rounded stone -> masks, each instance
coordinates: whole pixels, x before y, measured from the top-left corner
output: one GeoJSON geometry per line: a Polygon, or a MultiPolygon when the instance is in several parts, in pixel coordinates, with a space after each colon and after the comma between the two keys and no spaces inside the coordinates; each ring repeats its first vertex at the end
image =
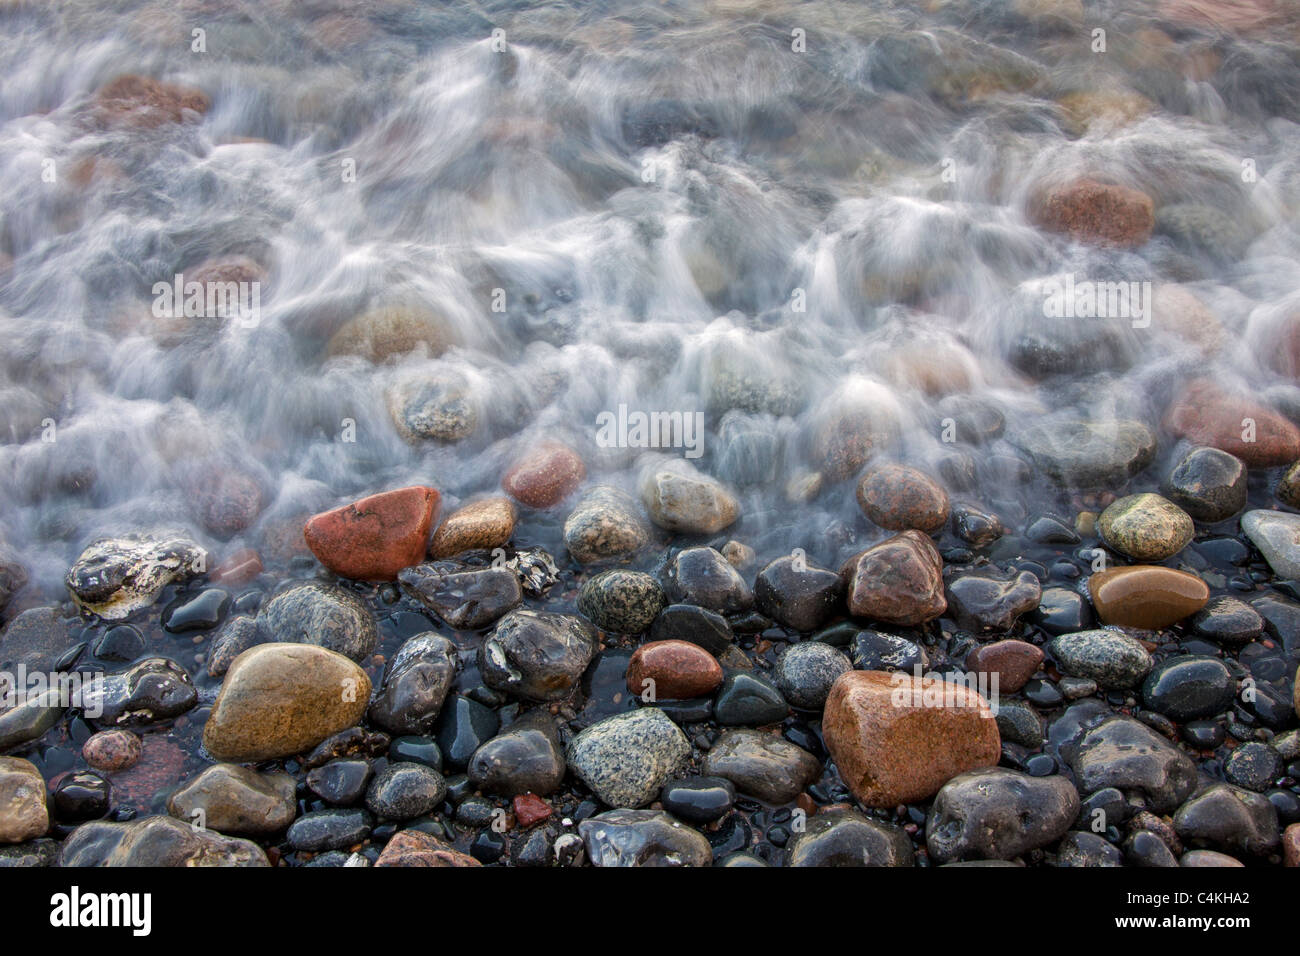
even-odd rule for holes
{"type": "Polygon", "coordinates": [[[1166,627],[1200,610],[1209,599],[1209,588],[1203,580],[1191,573],[1153,565],[1137,565],[1108,569],[1091,575],[1088,580],[1088,589],[1099,618],[1105,624],[1153,630],[1166,627]]]}
{"type": "Polygon", "coordinates": [[[448,515],[437,528],[430,543],[428,551],[430,557],[435,559],[451,557],[470,550],[504,547],[512,536],[517,518],[515,505],[508,497],[492,497],[469,503],[448,515]]]}
{"type": "Polygon", "coordinates": [[[172,794],[167,804],[169,814],[188,823],[204,826],[222,833],[253,836],[274,834],[287,828],[295,817],[297,809],[295,779],[287,773],[262,773],[232,764],[217,764],[207,768],[172,794]]]}
{"type": "Polygon", "coordinates": [[[571,693],[595,652],[596,637],[590,625],[578,618],[551,612],[518,609],[505,616],[479,648],[478,666],[488,686],[524,699],[542,702],[562,699],[571,693]]]}
{"type": "Polygon", "coordinates": [[[634,553],[647,545],[651,534],[649,525],[636,501],[628,494],[617,488],[605,485],[592,488],[585,493],[566,520],[564,526],[565,545],[573,559],[580,564],[589,564],[613,559],[634,553]]]}
{"type": "Polygon", "coordinates": [[[288,757],[307,751],[332,735],[357,724],[364,713],[372,690],[368,675],[344,656],[313,645],[273,643],[256,646],[240,655],[230,667],[203,731],[203,745],[216,759],[244,763],[288,757]]]}
{"type": "Polygon", "coordinates": [[[1043,649],[1025,641],[1013,640],[1003,640],[977,647],[968,654],[965,663],[966,669],[975,674],[998,675],[998,688],[1000,692],[1015,693],[1023,687],[1038,669],[1044,657],[1043,649]]]}
{"type": "Polygon", "coordinates": [[[86,761],[92,768],[106,772],[127,770],[136,764],[140,758],[142,751],[141,739],[126,729],[109,729],[95,733],[83,743],[82,754],[86,761]]]}
{"type": "Polygon", "coordinates": [[[790,646],[778,661],[774,675],[777,686],[786,700],[796,707],[808,710],[821,710],[834,682],[842,674],[853,669],[853,664],[842,652],[825,643],[810,641],[790,646]]]}
{"type": "Polygon", "coordinates": [[[573,738],[568,748],[567,761],[569,768],[605,804],[612,807],[634,808],[643,806],[654,798],[666,781],[679,771],[690,756],[690,744],[682,731],[662,712],[653,708],[643,708],[602,720],[586,728],[573,738]]]}
{"type": "Polygon", "coordinates": [[[643,572],[612,569],[590,578],[580,589],[577,602],[578,610],[599,629],[622,634],[640,634],[647,630],[666,603],[664,593],[657,581],[650,575],[643,572]]]}
{"type": "Polygon", "coordinates": [[[820,811],[807,822],[805,829],[794,837],[787,848],[786,865],[790,867],[867,866],[905,867],[914,865],[911,840],[900,827],[872,819],[854,809],[837,808],[820,811]]]}
{"type": "Polygon", "coordinates": [[[1068,779],[1059,775],[1039,778],[1001,767],[976,769],[955,777],[942,787],[935,799],[926,824],[926,842],[932,859],[939,863],[972,859],[1013,859],[1031,850],[1050,845],[1066,833],[1079,814],[1079,795],[1068,779]]]}
{"type": "Polygon", "coordinates": [[[650,700],[683,700],[706,696],[713,693],[723,681],[722,668],[716,658],[698,645],[682,641],[657,641],[644,644],[636,650],[629,662],[627,673],[627,686],[634,695],[651,694],[650,700]]]}
{"type": "Polygon", "coordinates": [[[1049,649],[1063,672],[1073,676],[1093,680],[1102,688],[1123,690],[1133,687],[1150,671],[1152,664],[1150,655],[1139,641],[1117,631],[1107,630],[1091,630],[1057,636],[1049,645],[1049,649]]]}
{"type": "Polygon", "coordinates": [[[859,505],[864,515],[879,527],[894,531],[913,529],[929,534],[939,531],[948,520],[950,505],[947,493],[934,479],[916,469],[900,464],[887,464],[873,468],[859,481],[856,494],[859,505]]]}
{"type": "Polygon", "coordinates": [[[1180,507],[1194,519],[1207,522],[1224,521],[1245,507],[1247,499],[1247,469],[1242,461],[1229,453],[1215,448],[1197,448],[1188,452],[1172,470],[1162,488],[1165,495],[1172,503],[1180,507]]]}
{"type": "Polygon", "coordinates": [[[1191,516],[1165,497],[1150,493],[1143,493],[1119,498],[1108,506],[1099,517],[1097,527],[1102,538],[1109,546],[1138,561],[1160,561],[1177,553],[1191,541],[1195,530],[1191,516]]]}
{"type": "Polygon", "coordinates": [[[543,510],[557,505],[575,491],[586,477],[586,468],[581,458],[574,450],[559,442],[547,441],[529,450],[512,464],[502,479],[502,486],[508,495],[526,507],[543,510]]]}
{"type": "Polygon", "coordinates": [[[390,764],[373,779],[367,791],[365,800],[367,809],[379,819],[402,821],[417,818],[432,812],[444,801],[447,791],[447,784],[441,773],[423,764],[398,762],[390,764]]]}
{"type": "Polygon", "coordinates": [[[1224,663],[1216,658],[1196,655],[1169,657],[1151,671],[1142,686],[1142,698],[1147,707],[1179,723],[1200,718],[1212,717],[1222,713],[1231,705],[1236,693],[1236,683],[1224,663]]]}
{"type": "Polygon", "coordinates": [[[357,594],[341,587],[317,582],[309,582],[292,586],[276,595],[261,608],[256,619],[259,638],[266,642],[314,645],[338,653],[355,661],[361,661],[373,652],[379,640],[378,630],[368,607],[357,594]]]}

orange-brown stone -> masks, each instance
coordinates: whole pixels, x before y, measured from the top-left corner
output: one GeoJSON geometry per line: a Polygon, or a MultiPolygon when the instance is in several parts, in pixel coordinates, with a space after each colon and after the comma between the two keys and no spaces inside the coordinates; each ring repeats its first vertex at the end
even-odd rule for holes
{"type": "Polygon", "coordinates": [[[412,829],[404,829],[395,834],[387,843],[374,865],[380,867],[477,867],[481,865],[475,858],[454,849],[426,832],[412,829]]]}
{"type": "Polygon", "coordinates": [[[1200,610],[1209,600],[1209,588],[1203,580],[1190,573],[1153,565],[1137,565],[1110,569],[1093,574],[1088,581],[1089,592],[1100,620],[1106,624],[1154,630],[1168,626],[1200,610]]]}
{"type": "Polygon", "coordinates": [[[872,469],[862,478],[857,487],[857,500],[862,511],[872,522],[885,529],[897,531],[916,529],[928,534],[940,530],[948,519],[950,509],[949,498],[945,490],[932,478],[916,469],[898,464],[888,464],[872,469]]]}
{"type": "Polygon", "coordinates": [[[919,531],[908,529],[850,558],[841,569],[841,579],[846,588],[850,614],[883,622],[913,626],[939,617],[947,608],[942,577],[942,559],[931,540],[919,531]]]}
{"type": "Polygon", "coordinates": [[[1042,649],[1025,641],[1009,639],[994,642],[977,647],[968,654],[965,663],[966,670],[973,673],[990,675],[997,674],[999,692],[1013,693],[1022,689],[1038,668],[1045,656],[1042,649]]]}
{"type": "Polygon", "coordinates": [[[586,476],[585,465],[577,453],[567,446],[557,442],[546,442],[531,450],[509,468],[502,481],[503,488],[514,499],[525,506],[537,509],[546,509],[558,504],[576,490],[586,476]]]}
{"type": "Polygon", "coordinates": [[[850,671],[841,675],[833,685],[824,710],[822,728],[825,742],[842,779],[862,805],[883,808],[923,800],[935,794],[949,780],[965,771],[997,764],[1000,756],[1000,736],[989,703],[973,689],[936,679],[918,678],[902,672],[850,671]]]}
{"type": "Polygon", "coordinates": [[[1176,436],[1201,445],[1217,448],[1235,455],[1248,465],[1268,467],[1289,464],[1300,457],[1300,429],[1281,415],[1245,397],[1228,393],[1210,381],[1198,380],[1189,384],[1171,406],[1165,418],[1165,427],[1176,436]]]}
{"type": "Polygon", "coordinates": [[[469,503],[449,515],[437,529],[429,546],[429,556],[436,559],[451,557],[469,550],[503,547],[510,540],[516,521],[516,509],[512,501],[504,497],[493,497],[469,503]]]}
{"type": "Polygon", "coordinates": [[[153,129],[169,123],[181,123],[186,117],[187,111],[197,114],[205,114],[211,105],[208,96],[200,90],[176,86],[138,75],[122,75],[109,82],[97,92],[95,102],[95,116],[102,125],[124,125],[147,129],[153,129]]]}
{"type": "Polygon", "coordinates": [[[1082,179],[1049,190],[1032,204],[1029,214],[1039,226],[1049,231],[1064,234],[1076,241],[1105,246],[1128,247],[1141,245],[1149,239],[1154,227],[1154,205],[1150,196],[1131,188],[1082,179]]]}
{"type": "Polygon", "coordinates": [[[651,688],[645,681],[652,680],[654,700],[678,700],[695,698],[711,694],[723,681],[722,667],[715,657],[700,646],[682,640],[664,640],[645,643],[632,655],[627,672],[627,685],[633,694],[641,695],[651,688]]]}
{"type": "Polygon", "coordinates": [[[312,553],[331,571],[341,576],[358,580],[381,581],[395,580],[398,572],[423,560],[429,540],[430,529],[439,508],[440,496],[438,490],[425,486],[413,486],[371,496],[310,518],[304,527],[304,538],[312,553]]]}

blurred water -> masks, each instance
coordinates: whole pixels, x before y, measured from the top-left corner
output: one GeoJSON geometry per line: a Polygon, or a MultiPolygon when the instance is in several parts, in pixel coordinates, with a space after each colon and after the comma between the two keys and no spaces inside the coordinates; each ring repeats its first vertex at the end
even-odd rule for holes
{"type": "MultiPolygon", "coordinates": [[[[177,524],[214,543],[194,518],[195,481],[214,471],[247,474],[266,498],[260,521],[218,550],[259,543],[271,524],[357,495],[419,481],[456,499],[495,488],[510,458],[536,436],[560,437],[582,451],[594,479],[633,487],[641,450],[597,447],[598,415],[619,408],[707,413],[701,468],[738,488],[746,507],[739,533],[764,550],[800,545],[831,561],[854,537],[852,486],[827,482],[813,501],[789,501],[786,486],[819,469],[818,436],[846,414],[871,417],[886,454],[934,467],[954,451],[936,426],[945,409],[991,403],[1016,427],[1064,409],[1157,422],[1173,382],[1209,370],[1223,382],[1294,392],[1262,359],[1261,336],[1300,303],[1300,24],[1269,3],[1198,4],[1048,0],[473,3],[192,0],[0,2],[0,497],[3,536],[52,595],[70,559],[97,534],[177,524]],[[1135,251],[1098,250],[1040,232],[1025,215],[1036,190],[1082,175],[1112,177],[1186,213],[1135,251]],[[1224,327],[1209,355],[1160,313],[1151,328],[1044,319],[1038,282],[1066,275],[1177,286],[1168,311],[1185,315],[1190,292],[1224,327]],[[153,283],[237,259],[262,277],[258,324],[155,317],[153,283]],[[358,313],[393,304],[435,317],[453,348],[381,362],[331,353],[330,338],[358,313]],[[151,128],[97,120],[95,92],[121,74],[140,74],[206,93],[209,110],[151,128]],[[473,421],[459,441],[405,441],[394,425],[390,396],[403,387],[453,394],[473,421]],[[1047,341],[1065,358],[1051,371],[1025,367],[1024,341],[1047,341]],[[193,29],[203,29],[207,52],[192,52],[193,29]],[[1106,52],[1093,52],[1096,28],[1106,30],[1106,52]]],[[[981,497],[1012,513],[1052,500],[1044,483],[1011,488],[986,463],[1011,449],[1003,440],[975,453],[981,497]]]]}

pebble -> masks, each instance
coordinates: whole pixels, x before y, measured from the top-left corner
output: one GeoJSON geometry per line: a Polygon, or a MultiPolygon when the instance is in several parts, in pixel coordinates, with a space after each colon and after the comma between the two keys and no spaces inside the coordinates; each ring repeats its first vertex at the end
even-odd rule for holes
{"type": "Polygon", "coordinates": [[[612,569],[596,575],[585,582],[579,593],[577,603],[578,610],[599,629],[620,634],[640,634],[646,631],[666,604],[664,592],[657,581],[650,575],[643,572],[618,569],[612,569]]]}
{"type": "Polygon", "coordinates": [[[100,539],[87,547],[68,570],[65,582],[74,602],[80,607],[107,620],[121,620],[136,610],[153,604],[168,584],[191,579],[207,567],[207,552],[193,541],[177,536],[135,534],[119,538],[100,539]]]}
{"type": "Polygon", "coordinates": [[[952,525],[954,533],[964,541],[975,547],[985,547],[1002,537],[1006,530],[1001,520],[997,515],[970,504],[962,504],[952,507],[952,525]]]}
{"type": "Polygon", "coordinates": [[[1192,539],[1195,529],[1191,516],[1165,497],[1151,493],[1142,493],[1117,499],[1102,511],[1097,523],[1098,530],[1104,542],[1116,550],[1138,561],[1160,561],[1172,556],[1184,548],[1192,539]]]}
{"type": "Polygon", "coordinates": [[[259,637],[263,642],[292,643],[321,647],[359,662],[369,656],[378,644],[379,634],[370,610],[358,595],[341,587],[317,582],[309,582],[291,586],[272,597],[260,610],[257,617],[259,637]]]}
{"type": "Polygon", "coordinates": [[[306,775],[306,784],[309,789],[327,803],[337,806],[352,806],[363,798],[373,775],[373,764],[369,759],[362,757],[333,759],[321,766],[312,768],[306,775]]]}
{"type": "Polygon", "coordinates": [[[721,553],[710,547],[685,548],[672,556],[663,570],[663,586],[669,602],[673,604],[690,604],[725,614],[735,614],[750,610],[754,604],[754,596],[747,582],[721,553]]]}
{"type": "Polygon", "coordinates": [[[465,377],[456,372],[431,379],[414,376],[399,379],[385,392],[387,410],[398,433],[404,441],[414,445],[426,439],[449,443],[463,440],[475,432],[481,420],[471,387],[465,377]]]}
{"type": "Polygon", "coordinates": [[[39,770],[30,761],[15,757],[0,757],[0,844],[17,844],[42,836],[47,832],[50,822],[46,799],[46,784],[39,770]]]}
{"type": "Polygon", "coordinates": [[[88,765],[95,769],[107,772],[114,772],[128,769],[137,763],[142,753],[141,739],[130,731],[123,729],[110,729],[97,732],[89,737],[82,746],[82,754],[88,765]]]}
{"type": "Polygon", "coordinates": [[[1260,637],[1264,629],[1264,620],[1255,609],[1241,600],[1228,596],[1221,596],[1213,599],[1191,618],[1188,627],[1194,635],[1218,644],[1233,647],[1246,644],[1260,637]]]}
{"type": "Polygon", "coordinates": [[[447,639],[433,632],[424,632],[405,641],[387,664],[380,687],[368,711],[370,721],[392,734],[428,734],[436,721],[458,669],[459,655],[455,646],[447,639]]]}
{"type": "Polygon", "coordinates": [[[909,530],[886,540],[849,559],[840,574],[846,585],[849,612],[853,615],[887,623],[915,626],[937,618],[947,609],[942,577],[942,560],[930,539],[920,532],[909,530]]]}
{"type": "Polygon", "coordinates": [[[773,805],[787,804],[821,776],[822,765],[812,754],[781,737],[754,730],[741,729],[725,731],[709,750],[701,764],[701,772],[706,775],[722,777],[731,781],[740,793],[773,805]]]}
{"type": "Polygon", "coordinates": [[[714,718],[720,726],[765,726],[785,719],[789,712],[789,705],[777,687],[759,675],[738,671],[727,674],[716,697],[714,705],[714,718]]]}
{"type": "Polygon", "coordinates": [[[1134,687],[1152,668],[1152,658],[1140,642],[1120,632],[1111,630],[1091,630],[1056,636],[1048,646],[1060,669],[1069,675],[1094,680],[1101,688],[1122,690],[1134,687]]]}
{"type": "Polygon", "coordinates": [[[1179,723],[1221,714],[1231,705],[1236,693],[1236,682],[1222,661],[1212,657],[1196,655],[1187,655],[1168,658],[1153,669],[1142,684],[1142,698],[1147,707],[1179,723]]]}
{"type": "Polygon", "coordinates": [[[1182,855],[1179,860],[1180,867],[1242,867],[1245,865],[1229,855],[1210,850],[1192,850],[1182,855]]]}
{"type": "Polygon", "coordinates": [[[946,524],[950,511],[949,497],[944,489],[932,478],[919,470],[900,464],[886,464],[871,469],[858,483],[856,493],[859,506],[866,517],[878,526],[893,531],[913,529],[928,534],[936,533],[946,524]]]}
{"type": "Polygon", "coordinates": [[[1142,723],[1127,717],[1114,716],[1104,720],[1084,733],[1069,762],[1081,794],[1092,794],[1107,787],[1140,794],[1153,812],[1164,814],[1172,812],[1190,795],[1196,784],[1197,774],[1196,766],[1190,758],[1142,723]]]}
{"type": "Polygon", "coordinates": [[[1128,420],[1093,421],[1066,420],[1035,425],[1013,437],[1013,443],[1026,453],[1037,468],[1066,487],[1086,490],[1115,488],[1153,463],[1156,449],[1156,437],[1150,428],[1140,422],[1128,420]]]}
{"type": "Polygon", "coordinates": [[[86,715],[98,725],[141,726],[179,716],[191,710],[198,703],[198,693],[188,673],[178,664],[168,658],[145,658],[123,672],[105,677],[100,684],[88,687],[82,692],[86,715]]]}
{"type": "Polygon", "coordinates": [[[1016,700],[1001,700],[995,718],[1001,739],[1004,743],[1010,742],[1032,750],[1040,748],[1043,743],[1042,722],[1034,708],[1025,702],[1016,700]]]}
{"type": "MultiPolygon", "coordinates": [[[[528,793],[515,796],[512,801],[512,808],[518,827],[526,829],[546,820],[552,816],[553,810],[546,802],[536,795],[528,793]]],[[[549,834],[538,857],[537,865],[545,865],[549,857],[550,849],[549,834]]]]}
{"type": "Polygon", "coordinates": [[[654,708],[644,708],[604,719],[586,728],[573,738],[568,747],[567,762],[570,769],[605,804],[612,807],[634,808],[643,806],[654,798],[665,782],[681,769],[692,751],[686,736],[667,716],[654,708]]]}
{"type": "Polygon", "coordinates": [[[499,719],[497,713],[488,707],[467,697],[456,695],[442,709],[435,725],[435,738],[447,768],[456,771],[464,771],[477,749],[498,733],[499,719]]]}
{"type": "Polygon", "coordinates": [[[223,677],[227,672],[231,663],[246,650],[259,643],[265,643],[266,639],[259,629],[255,618],[247,615],[239,615],[229,619],[223,627],[213,636],[209,649],[207,672],[210,677],[223,677]]]}
{"type": "Polygon", "coordinates": [[[584,842],[587,859],[595,867],[702,867],[710,865],[712,858],[712,847],[703,835],[659,810],[615,809],[584,820],[579,825],[579,832],[584,842]]]}
{"type": "Polygon", "coordinates": [[[1293,508],[1300,508],[1300,460],[1288,466],[1277,486],[1275,492],[1276,497],[1285,504],[1293,508]]]}
{"type": "Polygon", "coordinates": [[[1038,578],[1028,570],[1014,573],[991,569],[980,569],[951,577],[948,583],[946,594],[948,608],[960,626],[979,632],[1005,632],[1012,629],[1020,616],[1035,609],[1040,602],[1042,591],[1038,578]]]}
{"type": "Polygon", "coordinates": [[[925,652],[919,644],[899,636],[872,629],[858,631],[852,639],[851,654],[853,666],[857,669],[867,671],[888,671],[895,670],[911,672],[918,667],[925,668],[928,662],[925,652]]]}
{"type": "Polygon", "coordinates": [[[1067,236],[1071,240],[1099,246],[1129,248],[1142,245],[1149,239],[1155,226],[1154,203],[1150,196],[1133,188],[1081,178],[1062,184],[1053,186],[1034,198],[1029,209],[1030,218],[1042,229],[1067,236]]]}
{"type": "Polygon", "coordinates": [[[423,830],[405,829],[395,834],[388,842],[373,865],[380,867],[477,867],[482,864],[470,855],[458,851],[423,830]]]}
{"type": "Polygon", "coordinates": [[[1078,794],[1069,780],[1061,776],[1037,778],[1001,767],[987,767],[964,773],[948,781],[939,791],[930,810],[926,824],[926,844],[932,859],[939,863],[973,859],[1014,859],[1032,850],[1051,845],[1064,835],[1078,816],[1080,805],[1078,794]]]}
{"type": "Polygon", "coordinates": [[[792,630],[805,633],[817,630],[842,611],[843,585],[838,574],[815,565],[802,555],[777,558],[765,566],[757,576],[754,589],[755,605],[760,612],[779,624],[792,630]]]}
{"type": "Polygon", "coordinates": [[[854,669],[848,657],[830,645],[813,640],[790,646],[778,661],[774,673],[776,684],[784,698],[796,707],[809,710],[821,710],[836,679],[845,672],[854,669]]]}
{"type": "Polygon", "coordinates": [[[1174,504],[1198,521],[1215,522],[1226,520],[1243,509],[1247,500],[1247,470],[1243,462],[1233,455],[1215,448],[1195,448],[1182,457],[1170,473],[1162,488],[1164,495],[1174,504]]]}
{"type": "Polygon", "coordinates": [[[505,546],[512,536],[517,518],[516,506],[509,498],[497,496],[483,499],[466,504],[444,518],[434,534],[428,549],[429,558],[437,559],[453,557],[467,551],[481,549],[489,550],[505,546]]]}
{"type": "Polygon", "coordinates": [[[503,617],[479,649],[478,662],[485,683],[491,688],[528,700],[542,702],[562,699],[571,693],[595,652],[596,637],[589,624],[577,617],[550,612],[542,612],[520,608],[503,617]]]}
{"type": "Polygon", "coordinates": [[[1262,793],[1270,788],[1284,772],[1282,757],[1271,747],[1261,742],[1246,742],[1234,749],[1224,764],[1224,776],[1227,781],[1242,789],[1262,793]]]}
{"type": "Polygon", "coordinates": [[[676,818],[697,825],[713,823],[730,813],[735,802],[736,794],[735,788],[731,781],[721,777],[707,776],[696,776],[665,784],[659,797],[664,810],[676,818]]]}
{"type": "Polygon", "coordinates": [[[644,644],[636,650],[629,662],[627,673],[627,686],[631,692],[649,702],[664,700],[687,700],[712,694],[723,681],[723,672],[718,660],[698,645],[682,641],[657,641],[644,644]]]}
{"type": "Polygon", "coordinates": [[[1278,850],[1281,840],[1276,810],[1265,796],[1220,783],[1211,786],[1186,801],[1174,814],[1173,825],[1179,837],[1190,847],[1207,848],[1232,855],[1265,856],[1278,850]]]}
{"type": "Polygon", "coordinates": [[[650,527],[636,501],[625,492],[612,486],[595,486],[584,494],[566,520],[564,526],[564,540],[571,557],[580,564],[589,564],[619,558],[635,553],[648,544],[651,536],[650,527]]]}
{"type": "Polygon", "coordinates": [[[1281,578],[1290,579],[1300,578],[1300,515],[1266,510],[1251,510],[1242,516],[1241,529],[1258,549],[1275,573],[1281,578]]]}
{"type": "Polygon", "coordinates": [[[519,578],[515,572],[505,567],[472,567],[443,561],[419,565],[401,570],[397,577],[404,591],[436,614],[451,628],[473,630],[488,626],[523,602],[523,592],[519,578]]]}
{"type": "Polygon", "coordinates": [[[447,791],[447,784],[441,773],[422,764],[395,762],[390,764],[374,777],[366,793],[365,807],[380,820],[404,821],[430,814],[444,801],[447,791]]]}
{"type": "Polygon", "coordinates": [[[370,496],[332,510],[312,516],[304,527],[304,538],[310,550],[326,568],[342,577],[368,581],[393,581],[402,569],[420,563],[426,554],[430,531],[440,508],[440,494],[436,489],[426,486],[413,486],[370,496]]]}
{"type": "Polygon", "coordinates": [[[998,692],[1014,693],[1022,689],[1042,663],[1044,656],[1042,649],[1025,641],[1008,639],[976,647],[966,656],[965,667],[970,673],[998,675],[998,692]]]}
{"type": "Polygon", "coordinates": [[[664,469],[648,473],[641,486],[641,498],[654,524],[668,531],[686,534],[714,534],[733,524],[739,518],[740,508],[738,500],[718,482],[687,467],[677,470],[664,469]]]}
{"type": "Polygon", "coordinates": [[[666,607],[657,615],[650,628],[650,639],[655,642],[673,640],[685,641],[698,645],[717,657],[733,645],[734,639],[732,628],[727,619],[717,612],[687,604],[674,604],[666,607]]]}
{"type": "Polygon", "coordinates": [[[231,834],[253,836],[268,836],[284,830],[294,820],[297,809],[295,779],[288,773],[262,773],[240,766],[222,763],[210,766],[175,791],[167,801],[167,810],[173,816],[188,823],[231,834]]]}
{"type": "Polygon", "coordinates": [[[316,853],[331,850],[347,849],[367,839],[374,826],[374,819],[368,811],[361,809],[327,809],[309,812],[298,818],[286,831],[286,841],[294,850],[316,853]]]}
{"type": "Polygon", "coordinates": [[[227,674],[203,731],[203,746],[218,760],[244,763],[286,757],[307,751],[333,734],[359,723],[372,690],[367,674],[344,656],[313,645],[273,643],[256,646],[238,657],[227,674]]]}
{"type": "Polygon", "coordinates": [[[1088,577],[1088,590],[1100,620],[1106,624],[1153,630],[1166,627],[1200,610],[1209,599],[1209,588],[1201,578],[1187,572],[1153,565],[1137,565],[1107,569],[1088,577]]]}
{"type": "Polygon", "coordinates": [[[891,807],[927,798],[960,772],[998,763],[1001,747],[998,729],[985,699],[966,687],[898,673],[853,671],[842,675],[833,687],[824,710],[822,728],[825,743],[843,779],[859,802],[869,807],[891,807]]]}
{"type": "Polygon", "coordinates": [[[257,844],[242,838],[228,837],[209,829],[199,829],[169,816],[151,816],[127,822],[92,821],[81,825],[65,840],[60,850],[59,865],[65,867],[176,867],[197,866],[261,867],[270,865],[266,854],[257,844]]]}
{"type": "Polygon", "coordinates": [[[350,319],[333,334],[326,347],[328,357],[351,355],[362,357],[376,365],[414,351],[421,351],[429,357],[440,356],[455,343],[454,329],[445,317],[422,306],[393,302],[380,305],[350,319]]]}
{"type": "Polygon", "coordinates": [[[1085,831],[1074,831],[1066,834],[1061,840],[1057,850],[1057,865],[1063,867],[1119,867],[1123,865],[1123,855],[1119,849],[1099,835],[1085,831]]]}
{"type": "Polygon", "coordinates": [[[511,724],[501,733],[482,744],[471,757],[467,767],[470,784],[481,792],[513,797],[528,793],[548,795],[559,790],[566,772],[566,761],[554,719],[543,709],[528,713],[511,724]]]}
{"type": "Polygon", "coordinates": [[[145,638],[134,626],[123,624],[107,629],[92,646],[92,654],[100,660],[114,662],[131,662],[144,653],[146,646],[145,638]]]}
{"type": "Polygon", "coordinates": [[[559,442],[547,441],[529,450],[508,468],[502,480],[502,487],[511,498],[529,508],[544,510],[556,506],[577,490],[586,476],[586,468],[580,456],[571,448],[559,442]]]}
{"type": "Polygon", "coordinates": [[[805,829],[792,838],[786,852],[786,865],[792,867],[860,866],[909,867],[915,865],[911,841],[901,827],[870,818],[858,811],[850,808],[833,808],[821,811],[807,821],[805,829]]]}
{"type": "Polygon", "coordinates": [[[1300,458],[1300,428],[1272,410],[1245,397],[1228,393],[1213,382],[1204,379],[1191,382],[1171,405],[1163,423],[1168,431],[1195,444],[1215,448],[1233,455],[1251,467],[1270,467],[1290,464],[1300,458]],[[1243,422],[1246,418],[1252,420],[1255,426],[1253,435],[1244,435],[1243,422]]]}

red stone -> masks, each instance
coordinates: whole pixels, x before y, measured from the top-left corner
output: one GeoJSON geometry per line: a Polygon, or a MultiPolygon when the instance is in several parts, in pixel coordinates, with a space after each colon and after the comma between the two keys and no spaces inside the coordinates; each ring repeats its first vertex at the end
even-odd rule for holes
{"type": "Polygon", "coordinates": [[[558,504],[579,487],[586,475],[585,465],[580,457],[569,447],[557,442],[545,442],[530,451],[511,466],[503,477],[502,486],[510,496],[523,505],[537,509],[546,509],[558,504]]]}
{"type": "Polygon", "coordinates": [[[841,569],[841,579],[847,590],[849,611],[852,615],[878,621],[913,626],[938,618],[947,608],[942,573],[942,559],[932,541],[918,530],[906,530],[850,558],[841,569]]]}
{"type": "Polygon", "coordinates": [[[237,586],[248,583],[262,573],[265,568],[257,551],[246,548],[231,553],[211,574],[210,581],[215,584],[222,584],[237,586]]]}
{"type": "Polygon", "coordinates": [[[1276,412],[1243,396],[1230,394],[1212,382],[1202,379],[1190,383],[1172,404],[1166,415],[1165,427],[1176,436],[1204,446],[1213,447],[1233,454],[1250,466],[1269,467],[1291,463],[1300,457],[1300,429],[1276,412]],[[1254,428],[1254,441],[1247,440],[1250,421],[1254,428]]]}
{"type": "Polygon", "coordinates": [[[95,117],[104,125],[123,125],[146,129],[152,129],[171,123],[182,123],[187,117],[187,112],[204,115],[210,107],[209,97],[200,90],[163,83],[152,78],[138,75],[121,75],[97,90],[95,101],[95,117]]]}
{"type": "Polygon", "coordinates": [[[1043,649],[1024,641],[1009,639],[995,642],[977,647],[967,655],[965,666],[967,671],[980,674],[998,674],[998,692],[1014,693],[1024,687],[1042,662],[1044,655],[1043,649]]]}
{"type": "Polygon", "coordinates": [[[640,695],[648,690],[645,680],[653,680],[653,697],[658,700],[680,700],[696,698],[710,694],[722,683],[723,675],[721,665],[714,656],[699,646],[682,640],[664,640],[644,644],[634,652],[627,669],[627,685],[633,694],[640,695]]]}
{"type": "Polygon", "coordinates": [[[439,491],[427,486],[413,486],[371,496],[310,518],[304,528],[304,539],[314,555],[331,571],[341,576],[358,580],[392,581],[402,569],[420,563],[423,559],[440,503],[439,491]]]}
{"type": "Polygon", "coordinates": [[[518,825],[523,828],[527,828],[547,819],[552,815],[553,809],[543,800],[534,794],[526,793],[513,798],[513,809],[518,825]]]}
{"type": "Polygon", "coordinates": [[[1148,195],[1130,188],[1082,179],[1050,189],[1032,204],[1030,214],[1037,224],[1048,231],[1065,234],[1074,240],[1105,246],[1129,247],[1142,245],[1149,239],[1154,227],[1154,203],[1148,195]]]}

